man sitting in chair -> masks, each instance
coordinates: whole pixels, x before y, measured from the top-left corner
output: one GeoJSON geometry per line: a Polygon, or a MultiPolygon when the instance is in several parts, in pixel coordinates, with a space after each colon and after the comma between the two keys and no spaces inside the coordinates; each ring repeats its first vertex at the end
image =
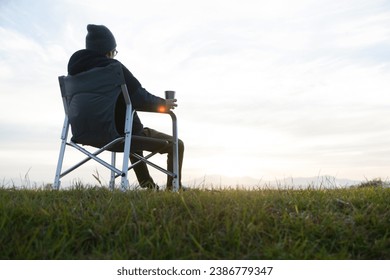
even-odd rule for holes
{"type": "MultiPolygon", "coordinates": [[[[116,49],[116,41],[113,35],[109,29],[102,25],[95,25],[89,24],[87,27],[88,32],[86,38],[86,49],[80,50],[74,53],[71,57],[68,64],[68,75],[74,75],[86,71],[96,67],[104,67],[112,63],[119,63],[114,58],[118,52],[116,49]]],[[[125,66],[121,64],[132,104],[135,110],[155,112],[166,112],[177,107],[176,99],[164,99],[153,95],[143,88],[140,83],[125,66]]],[[[167,140],[172,142],[172,136],[160,132],[143,126],[137,114],[135,112],[133,122],[132,134],[141,136],[167,140]]],[[[142,162],[134,167],[137,178],[141,187],[145,188],[158,189],[158,187],[154,182],[150,175],[146,164],[142,162]]],[[[120,95],[117,101],[115,115],[117,129],[120,134],[124,134],[125,117],[126,107],[123,95],[120,95]]],[[[184,143],[179,139],[179,175],[181,180],[181,173],[184,149],[184,143]]],[[[172,147],[165,152],[168,153],[168,170],[173,172],[173,162],[172,147]]],[[[168,175],[167,184],[167,190],[173,189],[172,182],[172,177],[168,175]]],[[[129,157],[133,164],[137,159],[131,156],[129,157]]],[[[142,156],[142,151],[136,152],[142,156]]],[[[179,182],[180,187],[181,189],[181,182],[179,182]]]]}

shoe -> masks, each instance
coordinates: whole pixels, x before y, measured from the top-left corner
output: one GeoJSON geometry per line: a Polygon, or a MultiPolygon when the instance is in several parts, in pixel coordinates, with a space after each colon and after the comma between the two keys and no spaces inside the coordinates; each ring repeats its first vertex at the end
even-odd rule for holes
{"type": "Polygon", "coordinates": [[[141,184],[141,188],[145,188],[151,190],[159,191],[159,186],[152,181],[148,181],[146,182],[145,182],[141,184]]]}
{"type": "MultiPolygon", "coordinates": [[[[189,189],[190,188],[180,185],[179,187],[179,191],[188,191],[189,189]]],[[[165,190],[168,191],[173,191],[173,189],[174,189],[172,185],[168,186],[167,185],[165,190]]]]}

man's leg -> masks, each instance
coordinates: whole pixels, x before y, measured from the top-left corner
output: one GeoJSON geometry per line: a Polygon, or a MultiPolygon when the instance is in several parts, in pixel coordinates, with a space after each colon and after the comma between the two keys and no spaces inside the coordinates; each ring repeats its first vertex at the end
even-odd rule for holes
{"type": "MultiPolygon", "coordinates": [[[[144,135],[148,137],[160,139],[167,140],[171,143],[173,143],[173,137],[164,133],[148,128],[144,128],[144,135]]],[[[181,182],[182,178],[182,167],[184,152],[184,145],[183,141],[179,139],[178,142],[178,148],[179,156],[178,154],[179,162],[179,185],[181,188],[182,184],[181,182]]],[[[160,153],[166,153],[168,154],[167,159],[167,170],[173,172],[173,149],[171,144],[167,149],[164,150],[160,153]]],[[[173,179],[171,176],[167,176],[167,189],[171,189],[173,188],[173,184],[172,183],[173,179]]]]}
{"type": "MultiPolygon", "coordinates": [[[[142,162],[141,162],[134,166],[134,171],[136,175],[137,179],[139,183],[142,188],[146,188],[153,189],[158,188],[156,184],[154,182],[149,173],[146,163],[142,162]]],[[[133,165],[135,163],[139,160],[133,156],[130,155],[130,160],[133,165]]],[[[141,151],[139,152],[134,152],[137,154],[143,157],[143,152],[141,151]]]]}

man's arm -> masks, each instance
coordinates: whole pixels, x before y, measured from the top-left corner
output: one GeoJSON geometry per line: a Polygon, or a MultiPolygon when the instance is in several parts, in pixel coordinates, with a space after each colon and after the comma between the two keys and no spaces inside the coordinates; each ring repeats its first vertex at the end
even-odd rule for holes
{"type": "Polygon", "coordinates": [[[126,67],[122,65],[123,70],[126,83],[129,93],[132,104],[136,110],[144,111],[157,112],[165,112],[175,108],[177,106],[176,99],[169,99],[167,100],[156,96],[148,92],[126,67]]]}

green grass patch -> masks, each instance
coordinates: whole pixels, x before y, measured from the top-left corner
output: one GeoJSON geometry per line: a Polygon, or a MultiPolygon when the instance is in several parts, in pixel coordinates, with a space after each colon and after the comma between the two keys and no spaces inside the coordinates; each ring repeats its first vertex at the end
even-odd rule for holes
{"type": "Polygon", "coordinates": [[[195,190],[179,193],[140,191],[119,192],[101,188],[79,188],[57,191],[38,189],[0,189],[0,259],[390,259],[390,189],[381,187],[365,187],[361,188],[286,190],[195,190]]]}

